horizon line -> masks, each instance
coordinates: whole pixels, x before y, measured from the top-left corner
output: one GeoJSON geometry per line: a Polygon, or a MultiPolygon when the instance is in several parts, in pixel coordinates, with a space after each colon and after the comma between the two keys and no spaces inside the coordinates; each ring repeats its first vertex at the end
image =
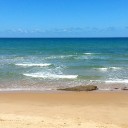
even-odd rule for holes
{"type": "Polygon", "coordinates": [[[116,37],[112,36],[114,37],[0,37],[0,39],[3,38],[128,38],[128,37],[123,36],[125,37],[121,36],[122,37],[116,37]]]}

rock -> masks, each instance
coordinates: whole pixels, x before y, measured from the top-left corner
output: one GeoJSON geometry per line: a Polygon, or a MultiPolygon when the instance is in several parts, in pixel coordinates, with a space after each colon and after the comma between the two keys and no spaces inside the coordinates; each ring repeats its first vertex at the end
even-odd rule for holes
{"type": "Polygon", "coordinates": [[[128,87],[123,87],[122,90],[128,90],[128,87]]]}
{"type": "Polygon", "coordinates": [[[60,89],[57,90],[71,91],[91,91],[99,89],[97,87],[97,86],[92,85],[89,85],[85,86],[78,86],[66,88],[60,89]]]}
{"type": "Polygon", "coordinates": [[[113,88],[116,89],[120,89],[117,87],[113,88]]]}

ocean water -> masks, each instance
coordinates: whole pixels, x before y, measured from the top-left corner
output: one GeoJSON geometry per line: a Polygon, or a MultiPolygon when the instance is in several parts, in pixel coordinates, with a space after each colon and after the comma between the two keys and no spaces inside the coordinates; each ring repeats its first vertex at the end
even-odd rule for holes
{"type": "Polygon", "coordinates": [[[1,38],[0,41],[0,91],[7,90],[55,90],[58,88],[70,87],[80,85],[98,85],[102,89],[107,89],[116,85],[124,86],[128,86],[128,38],[1,38]]]}

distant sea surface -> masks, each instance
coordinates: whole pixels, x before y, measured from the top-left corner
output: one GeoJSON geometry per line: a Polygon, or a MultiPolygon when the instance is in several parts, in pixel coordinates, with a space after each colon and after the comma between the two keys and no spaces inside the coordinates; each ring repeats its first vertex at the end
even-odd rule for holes
{"type": "Polygon", "coordinates": [[[126,86],[128,85],[128,38],[1,38],[0,41],[0,91],[22,90],[55,90],[58,88],[70,87],[80,85],[98,85],[100,89],[109,89],[110,87],[115,85],[126,86]]]}

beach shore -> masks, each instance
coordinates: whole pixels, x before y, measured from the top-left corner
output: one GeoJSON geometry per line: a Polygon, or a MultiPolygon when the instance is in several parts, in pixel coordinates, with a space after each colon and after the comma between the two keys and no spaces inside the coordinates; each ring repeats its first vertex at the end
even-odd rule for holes
{"type": "Polygon", "coordinates": [[[0,128],[128,128],[128,93],[127,91],[117,92],[59,92],[59,91],[55,93],[38,93],[34,92],[28,93],[29,92],[5,93],[0,93],[0,128]]]}

